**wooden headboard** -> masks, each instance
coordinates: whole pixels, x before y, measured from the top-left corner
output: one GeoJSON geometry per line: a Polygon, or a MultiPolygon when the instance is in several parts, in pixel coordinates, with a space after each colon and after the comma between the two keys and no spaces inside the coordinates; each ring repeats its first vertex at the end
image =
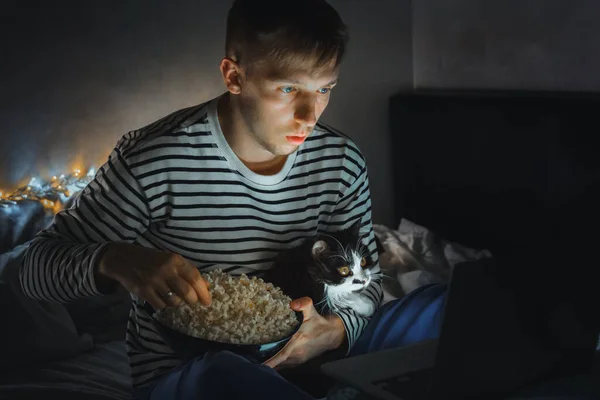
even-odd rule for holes
{"type": "Polygon", "coordinates": [[[496,253],[529,247],[534,240],[541,241],[567,229],[572,230],[584,226],[591,210],[583,211],[582,205],[592,206],[590,192],[597,198],[597,190],[600,186],[600,155],[594,144],[600,133],[600,95],[579,93],[434,91],[395,94],[390,101],[396,223],[402,216],[427,227],[443,237],[475,248],[487,248],[496,253]]]}

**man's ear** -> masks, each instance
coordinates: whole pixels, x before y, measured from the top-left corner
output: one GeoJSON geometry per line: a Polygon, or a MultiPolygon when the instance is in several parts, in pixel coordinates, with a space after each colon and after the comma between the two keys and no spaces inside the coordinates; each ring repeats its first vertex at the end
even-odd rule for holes
{"type": "Polygon", "coordinates": [[[313,245],[312,250],[312,254],[314,258],[318,257],[320,254],[329,249],[329,246],[326,241],[322,240],[317,240],[313,245]]]}
{"type": "Polygon", "coordinates": [[[220,66],[220,70],[225,84],[228,90],[232,94],[240,94],[242,90],[242,74],[241,69],[238,63],[233,59],[228,57],[224,57],[221,61],[220,66]]]}

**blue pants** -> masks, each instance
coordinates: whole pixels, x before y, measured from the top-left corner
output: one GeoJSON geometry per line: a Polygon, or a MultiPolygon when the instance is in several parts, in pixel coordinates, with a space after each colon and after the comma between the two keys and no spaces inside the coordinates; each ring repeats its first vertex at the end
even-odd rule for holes
{"type": "MultiPolygon", "coordinates": [[[[177,399],[227,400],[232,399],[259,400],[314,400],[314,398],[283,378],[274,370],[263,365],[254,364],[241,357],[229,352],[209,353],[189,361],[160,379],[151,386],[138,389],[135,394],[136,399],[150,400],[177,399]]],[[[438,338],[443,315],[443,305],[446,294],[446,285],[434,284],[419,288],[399,300],[389,302],[378,310],[351,350],[348,356],[353,356],[390,348],[403,346],[429,339],[438,338]]],[[[584,395],[573,395],[573,389],[585,384],[573,380],[542,385],[513,399],[546,399],[553,398],[586,399],[597,398],[584,395]],[[562,391],[567,397],[558,397],[562,391]]]]}
{"type": "MultiPolygon", "coordinates": [[[[314,400],[311,396],[287,381],[271,368],[263,365],[254,364],[241,357],[230,352],[209,353],[190,361],[161,378],[152,386],[137,390],[135,394],[136,399],[160,400],[165,399],[196,399],[209,400],[224,399],[267,400],[271,399],[302,400],[314,400]]],[[[446,292],[446,286],[437,284],[423,287],[415,290],[400,300],[389,302],[378,310],[351,350],[349,356],[400,346],[438,337],[442,319],[442,307],[446,292]]]]}

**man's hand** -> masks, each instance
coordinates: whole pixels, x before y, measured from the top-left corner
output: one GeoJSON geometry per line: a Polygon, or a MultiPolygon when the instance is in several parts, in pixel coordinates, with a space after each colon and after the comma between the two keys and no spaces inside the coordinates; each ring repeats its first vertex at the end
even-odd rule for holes
{"type": "Polygon", "coordinates": [[[119,282],[123,286],[130,292],[151,304],[154,309],[158,310],[170,306],[175,306],[184,301],[190,304],[200,301],[205,305],[209,305],[211,301],[211,296],[208,290],[208,284],[202,277],[198,269],[178,254],[153,249],[126,243],[115,242],[109,244],[98,263],[96,273],[99,278],[106,277],[119,282]],[[170,297],[168,292],[174,292],[170,297]]]}
{"type": "Polygon", "coordinates": [[[283,349],[270,359],[263,363],[272,368],[279,368],[287,366],[293,366],[301,364],[327,351],[335,349],[342,345],[346,336],[345,329],[343,323],[339,317],[335,315],[324,317],[319,314],[314,307],[312,300],[308,297],[304,297],[294,300],[291,304],[292,309],[303,312],[304,319],[301,327],[283,349]]]}

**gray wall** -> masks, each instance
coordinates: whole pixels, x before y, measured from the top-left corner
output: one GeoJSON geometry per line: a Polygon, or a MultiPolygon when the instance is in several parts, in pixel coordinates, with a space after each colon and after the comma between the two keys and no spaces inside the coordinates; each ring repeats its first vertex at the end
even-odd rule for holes
{"type": "Polygon", "coordinates": [[[340,78],[342,83],[334,90],[333,98],[322,118],[349,135],[356,140],[367,160],[371,187],[373,220],[377,223],[393,224],[392,178],[389,121],[389,99],[394,93],[412,87],[412,50],[410,0],[330,0],[349,26],[351,38],[349,52],[340,78]]]}
{"type": "MultiPolygon", "coordinates": [[[[1,95],[0,187],[11,187],[37,173],[45,175],[91,164],[101,165],[121,134],[146,124],[177,109],[207,100],[225,90],[217,67],[223,52],[225,18],[230,2],[213,0],[139,1],[124,2],[99,0],[80,2],[64,1],[41,3],[24,10],[23,4],[4,11],[12,22],[0,27],[0,32],[9,45],[6,62],[0,63],[1,95]]],[[[412,84],[410,9],[408,0],[378,0],[376,9],[372,2],[360,0],[334,0],[333,4],[350,27],[352,39],[341,77],[342,82],[334,92],[330,106],[322,118],[356,140],[367,158],[371,177],[374,220],[385,223],[391,218],[390,163],[387,100],[392,93],[412,84]]]]}
{"type": "Polygon", "coordinates": [[[600,90],[600,24],[600,3],[595,0],[413,0],[414,77],[415,87],[490,88],[509,89],[600,90]]]}

